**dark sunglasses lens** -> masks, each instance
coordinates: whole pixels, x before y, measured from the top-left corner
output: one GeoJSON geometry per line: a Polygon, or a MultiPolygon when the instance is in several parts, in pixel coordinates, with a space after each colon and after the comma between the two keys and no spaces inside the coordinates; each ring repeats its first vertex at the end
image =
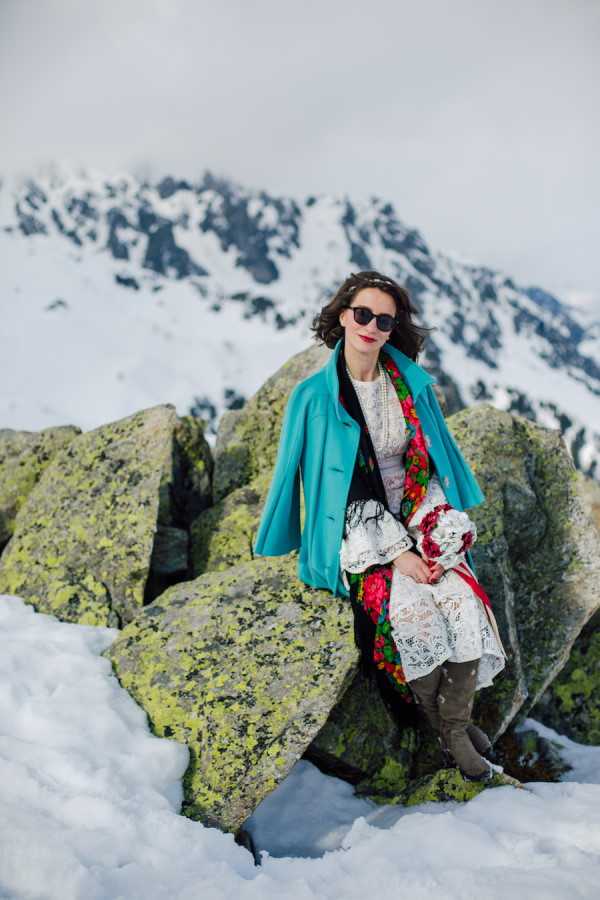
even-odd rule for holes
{"type": "Polygon", "coordinates": [[[369,309],[362,307],[354,307],[354,317],[356,322],[361,325],[365,325],[369,323],[373,317],[373,313],[369,309]]]}
{"type": "Polygon", "coordinates": [[[365,307],[349,307],[352,309],[356,323],[362,325],[367,325],[375,316],[377,323],[377,327],[382,331],[387,332],[391,331],[394,326],[395,321],[393,317],[387,314],[374,315],[371,310],[365,307]]]}

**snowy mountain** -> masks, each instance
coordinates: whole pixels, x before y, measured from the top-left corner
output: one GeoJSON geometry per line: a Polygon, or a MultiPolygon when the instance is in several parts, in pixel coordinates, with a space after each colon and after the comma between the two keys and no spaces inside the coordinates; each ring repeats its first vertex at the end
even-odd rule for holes
{"type": "Polygon", "coordinates": [[[484,400],[562,431],[578,468],[600,480],[600,313],[595,320],[538,287],[518,285],[506,274],[429,247],[421,232],[404,224],[391,204],[377,197],[355,204],[350,198],[321,195],[298,199],[272,196],[206,172],[197,184],[167,176],[155,185],[131,176],[52,166],[25,180],[4,179],[0,185],[0,256],[2,275],[3,324],[0,347],[4,365],[0,426],[32,430],[59,424],[76,424],[85,430],[157,403],[172,402],[180,415],[192,412],[209,420],[212,441],[223,409],[239,407],[288,357],[312,344],[309,324],[349,272],[376,268],[407,286],[424,324],[436,327],[419,362],[437,376],[449,399],[449,411],[484,400]]]}

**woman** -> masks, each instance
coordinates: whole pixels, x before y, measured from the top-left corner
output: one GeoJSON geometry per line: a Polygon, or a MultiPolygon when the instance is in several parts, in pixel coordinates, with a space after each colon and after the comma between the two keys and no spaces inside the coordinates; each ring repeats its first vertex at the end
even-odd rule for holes
{"type": "Polygon", "coordinates": [[[489,780],[499,768],[489,761],[492,746],[486,734],[470,722],[475,689],[488,685],[504,666],[506,656],[489,601],[475,576],[469,549],[476,538],[476,527],[463,510],[484,501],[483,494],[447,427],[430,383],[436,381],[414,362],[426,332],[411,321],[414,311],[407,292],[392,279],[371,271],[352,274],[312,323],[316,338],[335,350],[328,364],[295,386],[288,399],[273,477],[253,549],[257,555],[276,555],[300,547],[298,574],[306,583],[351,597],[359,645],[404,701],[419,703],[438,736],[447,762],[455,761],[466,780],[489,780]],[[305,503],[304,531],[299,532],[299,475],[301,471],[305,503]]]}

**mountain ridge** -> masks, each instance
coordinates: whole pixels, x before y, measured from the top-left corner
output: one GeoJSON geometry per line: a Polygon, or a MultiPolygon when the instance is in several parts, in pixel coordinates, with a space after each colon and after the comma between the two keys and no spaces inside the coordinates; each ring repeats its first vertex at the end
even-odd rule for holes
{"type": "Polygon", "coordinates": [[[191,412],[207,419],[212,440],[222,411],[240,406],[281,363],[311,342],[310,322],[351,270],[378,269],[406,286],[424,324],[435,327],[418,361],[436,375],[448,398],[448,412],[485,400],[502,409],[519,412],[546,426],[560,429],[577,468],[600,480],[600,320],[589,321],[542,287],[518,284],[507,274],[432,248],[419,230],[402,222],[391,203],[375,196],[354,204],[349,196],[312,195],[302,199],[268,194],[206,170],[197,183],[169,175],[154,183],[127,173],[114,174],[57,165],[43,172],[0,185],[0,231],[6,284],[3,298],[13,318],[15,346],[6,338],[11,377],[1,413],[4,426],[37,428],[71,421],[84,428],[158,402],[174,402],[180,414],[191,412]],[[39,384],[25,391],[27,344],[16,336],[25,324],[30,351],[41,364],[45,396],[39,399],[39,384]],[[68,360],[76,385],[65,377],[68,360]]]}

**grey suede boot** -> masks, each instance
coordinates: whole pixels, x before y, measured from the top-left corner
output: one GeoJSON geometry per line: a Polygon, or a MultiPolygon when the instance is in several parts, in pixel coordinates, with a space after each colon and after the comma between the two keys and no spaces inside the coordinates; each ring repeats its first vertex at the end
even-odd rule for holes
{"type": "MultiPolygon", "coordinates": [[[[469,723],[466,730],[473,745],[479,754],[492,762],[497,762],[496,753],[486,733],[480,728],[473,723],[469,723]]],[[[455,765],[455,761],[444,743],[440,734],[438,738],[445,763],[449,766],[455,765]]]]}
{"type": "Polygon", "coordinates": [[[417,703],[422,709],[430,725],[438,735],[444,764],[449,767],[459,766],[464,777],[468,778],[485,776],[488,772],[486,757],[494,753],[491,743],[486,733],[469,721],[474,697],[474,687],[479,659],[465,663],[450,663],[446,661],[424,676],[414,679],[409,682],[417,703]],[[457,712],[461,717],[458,726],[458,735],[449,744],[448,726],[444,724],[444,718],[456,716],[457,712]],[[450,705],[443,719],[441,713],[442,705],[449,701],[450,705]],[[473,683],[463,684],[464,678],[473,683]],[[482,770],[484,764],[486,769],[482,770]]]}
{"type": "MultiPolygon", "coordinates": [[[[441,720],[440,732],[443,745],[454,758],[464,778],[471,780],[489,780],[493,775],[493,770],[486,759],[477,751],[468,731],[472,710],[479,659],[458,663],[447,661],[443,664],[438,693],[438,709],[441,720]]],[[[476,741],[480,739],[479,730],[471,729],[476,741]]]]}

